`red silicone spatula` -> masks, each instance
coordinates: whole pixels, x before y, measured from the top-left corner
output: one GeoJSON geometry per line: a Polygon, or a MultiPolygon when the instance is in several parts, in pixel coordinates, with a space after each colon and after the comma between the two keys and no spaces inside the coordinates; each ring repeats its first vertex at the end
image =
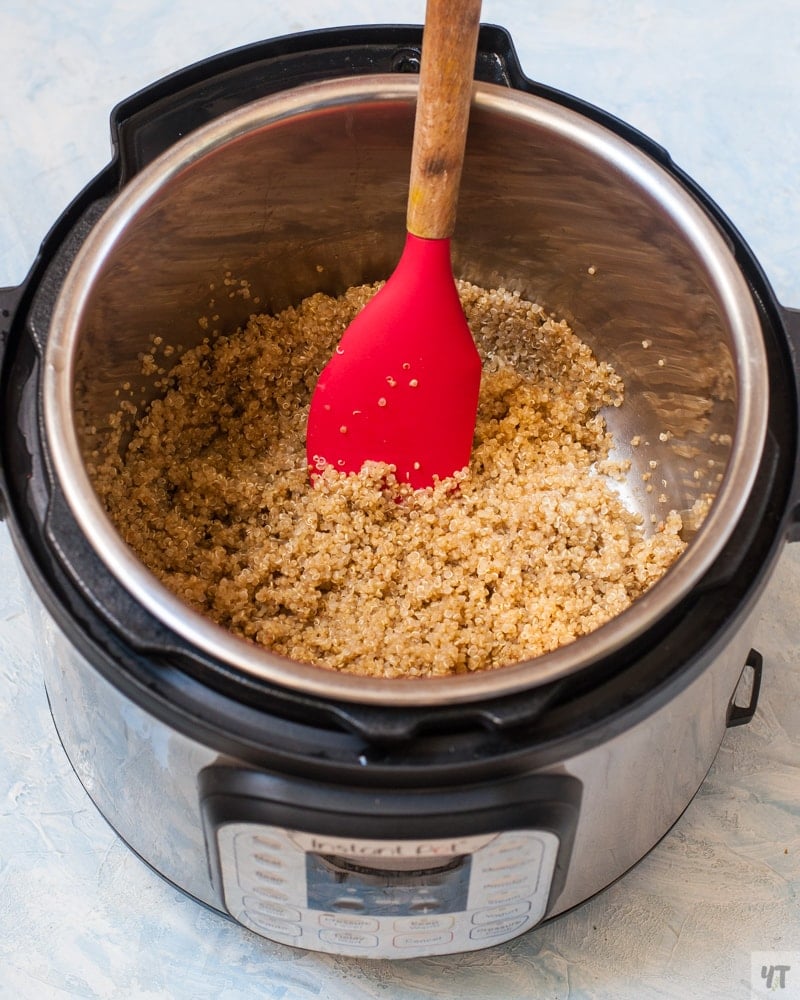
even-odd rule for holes
{"type": "Polygon", "coordinates": [[[420,489],[452,474],[469,463],[482,367],[459,300],[452,271],[450,251],[465,145],[480,20],[480,0],[427,0],[407,211],[407,236],[402,256],[390,278],[346,330],[333,357],[322,372],[312,398],[307,429],[307,459],[312,476],[327,465],[344,472],[357,472],[368,459],[395,465],[397,481],[420,489]]]}

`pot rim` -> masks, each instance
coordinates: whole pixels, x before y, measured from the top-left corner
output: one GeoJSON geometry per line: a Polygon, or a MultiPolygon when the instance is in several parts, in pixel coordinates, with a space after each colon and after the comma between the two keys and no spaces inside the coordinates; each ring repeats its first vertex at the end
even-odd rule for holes
{"type": "Polygon", "coordinates": [[[417,90],[417,78],[384,74],[339,78],[304,85],[262,98],[225,114],[178,141],[144,169],[121,190],[85,240],[68,272],[55,306],[45,354],[43,400],[45,434],[56,475],[72,514],[95,552],[119,583],[157,619],[197,648],[252,677],[297,691],[339,701],[405,707],[465,703],[508,695],[574,674],[627,645],[682,600],[716,561],[741,516],[756,477],[766,434],[768,410],[767,362],[758,317],[747,283],[718,227],[695,200],[662,166],[608,128],[546,98],[488,83],[474,83],[474,107],[529,119],[592,151],[631,179],[672,219],[703,262],[711,285],[726,307],[733,339],[737,394],[737,422],[729,460],[718,492],[695,538],[666,574],[622,613],[589,634],[542,656],[498,669],[438,678],[368,678],[294,661],[247,642],[186,605],[150,572],[121,538],[94,491],[85,467],[74,423],[73,391],[78,331],[94,285],[106,259],[132,219],[162,187],[195,162],[237,138],[285,119],[364,100],[414,102],[417,90]]]}

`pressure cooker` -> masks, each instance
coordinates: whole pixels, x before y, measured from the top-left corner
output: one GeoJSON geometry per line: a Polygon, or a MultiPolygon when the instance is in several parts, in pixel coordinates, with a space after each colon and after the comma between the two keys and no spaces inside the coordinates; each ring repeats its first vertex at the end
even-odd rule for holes
{"type": "MultiPolygon", "coordinates": [[[[225,632],[171,595],[125,546],[92,488],[86,458],[115,408],[119,386],[132,384],[134,417],[159,391],[140,363],[153,334],[190,347],[200,342],[209,284],[230,272],[259,291],[264,311],[276,311],[318,290],[332,293],[388,275],[400,253],[422,28],[378,25],[289,35],[224,53],[165,78],[119,104],[110,116],[114,158],[57,219],[22,286],[1,290],[0,501],[28,582],[39,629],[46,691],[58,735],[82,785],[121,838],[152,868],[191,896],[275,942],[342,955],[397,958],[458,952],[499,944],[590,898],[640,860],[678,819],[704,779],[727,728],[749,721],[756,708],[763,660],[752,644],[760,596],[784,544],[800,537],[800,479],[798,472],[800,313],[781,307],[747,244],[712,199],[649,138],[590,104],[527,79],[504,29],[482,25],[454,256],[455,274],[485,286],[514,289],[563,317],[625,379],[626,404],[606,415],[619,458],[633,470],[619,490],[648,527],[664,504],[686,513],[710,497],[706,519],[687,528],[685,553],[635,604],[591,634],[531,661],[473,675],[415,680],[357,678],[285,659],[225,632]],[[659,489],[646,489],[644,468],[658,468],[659,489]]],[[[234,330],[253,308],[241,296],[218,298],[219,328],[234,330]]]]}

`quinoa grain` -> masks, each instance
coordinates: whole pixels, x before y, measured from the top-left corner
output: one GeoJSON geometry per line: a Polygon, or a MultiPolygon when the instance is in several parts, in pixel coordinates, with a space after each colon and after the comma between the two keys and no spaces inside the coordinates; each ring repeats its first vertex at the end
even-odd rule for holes
{"type": "Polygon", "coordinates": [[[123,420],[114,414],[108,448],[92,462],[95,485],[121,535],[162,583],[196,609],[243,638],[294,659],[357,674],[384,677],[447,675],[496,668],[540,655],[592,631],[622,611],[658,579],[683,549],[680,515],[670,511],[650,538],[642,530],[640,517],[626,509],[607,477],[619,479],[626,471],[608,460],[612,442],[600,410],[622,404],[623,385],[611,367],[597,360],[566,324],[514,293],[459,283],[461,299],[485,366],[471,466],[427,489],[414,491],[394,480],[390,467],[371,462],[356,476],[322,468],[310,487],[304,449],[309,399],[318,375],[350,321],[379,286],[353,287],[337,299],[319,293],[276,316],[253,315],[243,329],[184,352],[169,376],[169,388],[139,419],[128,447],[120,454],[123,420]]]}

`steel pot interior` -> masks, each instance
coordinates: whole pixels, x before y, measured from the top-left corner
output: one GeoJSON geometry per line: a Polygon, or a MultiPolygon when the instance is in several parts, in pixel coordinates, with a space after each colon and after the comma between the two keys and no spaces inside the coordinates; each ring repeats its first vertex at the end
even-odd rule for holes
{"type": "Polygon", "coordinates": [[[155,376],[143,376],[141,360],[155,337],[191,348],[207,334],[197,319],[208,314],[209,286],[234,291],[214,297],[215,327],[232,331],[254,307],[223,279],[246,280],[261,299],[259,311],[278,310],[316,291],[332,292],[389,275],[402,247],[416,80],[405,76],[344,78],[286,91],[235,110],[179,142],[124,187],[84,243],[58,298],[48,342],[44,387],[45,429],[57,476],[76,519],[100,558],[142,605],[185,638],[246,673],[327,697],[385,704],[425,704],[466,701],[513,692],[580,669],[632,640],[685,596],[713,563],[742,513],[760,460],[767,415],[767,371],[759,323],[746,283],[715,224],[666,170],[613,132],[555,103],[490,84],[476,84],[454,249],[455,273],[490,288],[502,284],[564,316],[601,359],[612,363],[626,382],[626,402],[606,414],[621,456],[633,462],[625,490],[627,502],[649,521],[671,507],[685,512],[704,494],[715,498],[705,522],[667,575],[628,610],[592,634],[538,659],[486,673],[431,680],[364,680],[289,661],[243,642],[187,607],[163,587],[122,542],[92,489],[84,463],[120,402],[116,392],[125,382],[133,386],[138,407],[156,395],[155,376]],[[656,488],[648,492],[642,476],[657,462],[656,488]]]}

